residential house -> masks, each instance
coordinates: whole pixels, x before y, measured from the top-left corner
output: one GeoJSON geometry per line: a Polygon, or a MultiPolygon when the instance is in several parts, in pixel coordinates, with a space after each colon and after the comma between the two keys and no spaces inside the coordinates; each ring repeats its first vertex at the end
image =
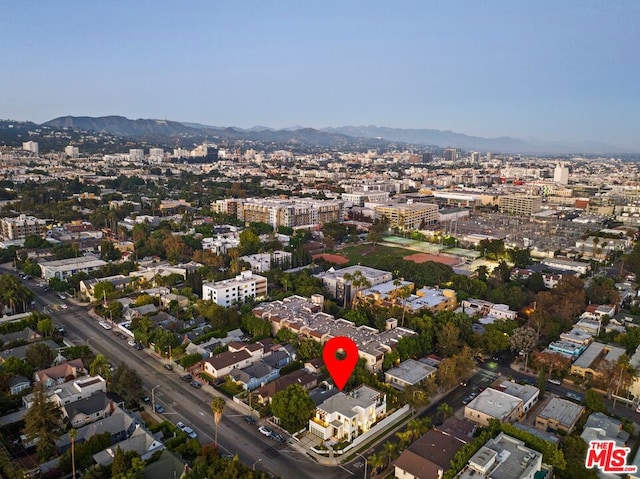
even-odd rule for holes
{"type": "Polygon", "coordinates": [[[143,471],[143,479],[157,479],[161,478],[182,479],[186,477],[189,471],[189,464],[177,454],[165,448],[158,459],[148,464],[143,471]]]}
{"type": "Polygon", "coordinates": [[[394,478],[399,479],[440,479],[445,471],[449,470],[451,461],[459,450],[467,443],[471,441],[474,429],[474,424],[454,417],[449,419],[440,427],[436,427],[430,430],[402,452],[394,464],[394,478]]]}
{"type": "Polygon", "coordinates": [[[108,398],[107,394],[101,391],[98,391],[90,396],[61,406],[63,417],[76,429],[85,425],[113,414],[117,407],[112,400],[108,398]]]}
{"type": "Polygon", "coordinates": [[[408,359],[393,368],[385,372],[385,382],[397,389],[403,390],[406,387],[419,385],[428,378],[436,373],[437,369],[431,366],[412,359],[408,359]]]}
{"type": "Polygon", "coordinates": [[[9,391],[11,395],[19,395],[23,391],[29,389],[31,386],[31,381],[27,378],[21,375],[17,375],[12,377],[8,380],[8,385],[9,391]]]}
{"type": "MultiPolygon", "coordinates": [[[[80,399],[86,398],[99,391],[106,392],[106,380],[98,375],[96,376],[87,376],[55,386],[46,391],[49,398],[59,406],[71,403],[80,399]]],[[[26,409],[30,408],[33,402],[33,395],[32,393],[23,397],[23,404],[26,409]]]]}
{"type": "Polygon", "coordinates": [[[463,479],[534,479],[542,468],[542,454],[526,446],[524,442],[501,432],[497,437],[491,439],[472,456],[467,465],[456,478],[463,479]]]}
{"type": "Polygon", "coordinates": [[[626,447],[630,437],[629,433],[623,430],[623,423],[601,412],[591,413],[586,422],[581,437],[587,444],[591,441],[595,440],[600,441],[614,441],[618,447],[626,447]]]}
{"type": "Polygon", "coordinates": [[[87,374],[87,371],[82,360],[83,359],[74,359],[43,370],[38,371],[34,373],[34,383],[42,382],[45,388],[49,388],[56,385],[76,379],[87,374]]]}
{"type": "Polygon", "coordinates": [[[95,288],[98,284],[107,282],[114,286],[115,289],[121,291],[131,284],[133,278],[119,274],[119,275],[94,279],[88,279],[80,281],[79,288],[82,296],[88,298],[89,301],[103,300],[103,297],[96,297],[94,293],[95,288]]]}
{"type": "Polygon", "coordinates": [[[138,425],[130,436],[126,439],[117,443],[117,445],[105,449],[93,455],[94,463],[106,466],[112,463],[117,449],[119,448],[124,452],[133,451],[137,453],[143,461],[150,459],[152,455],[157,452],[165,449],[164,444],[143,427],[138,425]]]}
{"type": "Polygon", "coordinates": [[[341,392],[326,400],[317,407],[313,416],[309,421],[309,431],[323,440],[342,441],[350,441],[367,432],[372,426],[376,422],[386,414],[386,395],[367,386],[363,385],[347,394],[341,392]]]}
{"type": "Polygon", "coordinates": [[[601,377],[603,373],[599,369],[603,361],[607,361],[614,363],[625,353],[625,349],[611,345],[601,343],[597,342],[593,342],[579,357],[571,366],[571,373],[585,378],[594,377],[601,377]]]}
{"type": "Polygon", "coordinates": [[[233,368],[228,375],[239,385],[244,389],[250,391],[266,384],[278,378],[280,373],[280,370],[271,366],[263,361],[258,361],[242,369],[233,368]]]}
{"type": "MultiPolygon", "coordinates": [[[[88,424],[77,429],[77,434],[75,438],[75,442],[76,446],[96,435],[108,432],[111,437],[111,445],[115,444],[129,437],[137,427],[137,423],[136,419],[120,408],[116,408],[113,414],[102,419],[88,424]]],[[[56,447],[59,454],[62,454],[71,447],[71,440],[67,432],[56,440],[56,447]]]]}
{"type": "Polygon", "coordinates": [[[521,416],[523,401],[519,398],[492,388],[487,388],[465,406],[464,414],[464,418],[483,426],[488,426],[491,419],[497,419],[503,422],[513,422],[518,420],[521,416]]]}
{"type": "Polygon", "coordinates": [[[569,435],[572,432],[576,424],[586,409],[582,406],[570,401],[556,397],[552,397],[548,403],[544,407],[536,416],[535,423],[535,428],[545,431],[562,431],[569,435]]]}
{"type": "Polygon", "coordinates": [[[229,374],[235,369],[243,369],[258,361],[264,357],[265,352],[263,343],[247,344],[237,342],[233,342],[228,344],[228,351],[221,353],[210,358],[205,359],[201,362],[201,366],[204,371],[215,378],[221,378],[229,374]]]}
{"type": "Polygon", "coordinates": [[[11,343],[18,341],[22,341],[31,342],[39,340],[43,337],[39,332],[35,331],[28,327],[19,331],[11,333],[7,333],[0,336],[0,343],[5,347],[11,343]]]}
{"type": "Polygon", "coordinates": [[[293,384],[298,384],[306,390],[309,390],[317,386],[318,382],[317,376],[311,374],[304,369],[300,369],[284,376],[282,376],[273,381],[266,384],[256,390],[257,399],[260,404],[270,403],[274,395],[279,392],[284,390],[289,386],[293,384]]]}
{"type": "MultiPolygon", "coordinates": [[[[4,350],[0,352],[0,364],[9,357],[14,357],[18,359],[26,359],[26,350],[32,345],[30,344],[24,345],[4,350]]],[[[38,342],[50,347],[54,352],[58,351],[60,347],[55,341],[48,339],[38,342]]]]}

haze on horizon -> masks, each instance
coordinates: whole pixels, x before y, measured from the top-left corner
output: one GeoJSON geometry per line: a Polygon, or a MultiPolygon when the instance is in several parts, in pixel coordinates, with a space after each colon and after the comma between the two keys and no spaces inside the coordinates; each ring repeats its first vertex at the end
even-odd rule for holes
{"type": "Polygon", "coordinates": [[[640,42],[640,3],[630,0],[607,2],[569,0],[561,2],[465,1],[408,1],[298,2],[293,0],[230,2],[117,1],[96,3],[73,0],[54,3],[25,0],[4,5],[0,31],[5,68],[1,81],[0,118],[41,122],[65,115],[91,116],[122,115],[131,118],[154,118],[247,128],[257,125],[279,128],[297,125],[316,127],[372,124],[397,128],[434,128],[484,137],[507,136],[544,141],[600,142],[640,152],[640,63],[635,52],[640,42]]]}

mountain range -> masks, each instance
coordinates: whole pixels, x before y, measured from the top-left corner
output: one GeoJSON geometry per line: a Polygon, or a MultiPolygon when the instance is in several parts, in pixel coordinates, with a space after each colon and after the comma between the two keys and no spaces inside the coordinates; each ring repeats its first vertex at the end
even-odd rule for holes
{"type": "Polygon", "coordinates": [[[559,154],[574,153],[597,154],[623,152],[620,148],[593,141],[577,143],[561,142],[541,142],[510,137],[484,138],[455,132],[432,129],[404,129],[372,126],[347,126],[316,129],[297,126],[281,129],[258,126],[248,129],[212,126],[195,123],[148,119],[133,120],[120,116],[89,117],[83,116],[65,116],[48,121],[42,125],[61,128],[71,128],[97,132],[104,132],[125,137],[148,140],[187,137],[199,138],[272,142],[285,145],[291,145],[338,148],[356,145],[374,147],[384,147],[395,143],[418,146],[452,147],[483,152],[537,154],[559,154]]]}

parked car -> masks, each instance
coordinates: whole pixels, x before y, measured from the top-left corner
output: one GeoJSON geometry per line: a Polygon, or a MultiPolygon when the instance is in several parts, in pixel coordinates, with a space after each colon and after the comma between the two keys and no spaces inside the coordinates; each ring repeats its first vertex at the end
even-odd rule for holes
{"type": "Polygon", "coordinates": [[[191,381],[192,379],[192,375],[190,374],[186,374],[182,376],[182,380],[187,381],[191,381]]]}
{"type": "Polygon", "coordinates": [[[129,346],[134,347],[135,347],[137,343],[136,342],[135,340],[129,340],[128,343],[129,346]]]}
{"type": "Polygon", "coordinates": [[[199,436],[198,435],[193,429],[188,426],[186,426],[183,431],[187,434],[190,438],[195,439],[199,436]]]}
{"type": "Polygon", "coordinates": [[[203,385],[199,382],[195,380],[194,380],[189,384],[193,387],[197,389],[200,389],[202,386],[203,385]]]}
{"type": "Polygon", "coordinates": [[[111,325],[104,321],[100,321],[99,323],[103,328],[107,330],[111,330],[112,328],[112,326],[111,325]]]}
{"type": "Polygon", "coordinates": [[[180,430],[184,431],[184,428],[188,427],[182,422],[180,421],[176,423],[176,425],[180,430]]]}
{"type": "Polygon", "coordinates": [[[559,379],[549,378],[548,381],[551,384],[558,385],[562,385],[562,381],[559,379]]]}
{"type": "Polygon", "coordinates": [[[135,349],[137,350],[141,350],[145,348],[144,347],[141,343],[136,343],[135,349]]]}
{"type": "Polygon", "coordinates": [[[279,434],[276,434],[271,436],[272,438],[273,439],[280,444],[284,444],[286,441],[285,437],[279,434]]]}
{"type": "Polygon", "coordinates": [[[165,410],[163,406],[159,404],[155,404],[154,408],[155,412],[161,414],[165,412],[165,410]]]}
{"type": "Polygon", "coordinates": [[[144,403],[149,404],[151,403],[151,398],[150,400],[149,396],[144,396],[142,399],[144,403]]]}
{"type": "Polygon", "coordinates": [[[170,371],[174,370],[173,369],[172,365],[168,363],[166,363],[165,365],[164,363],[164,368],[170,371]]]}
{"type": "Polygon", "coordinates": [[[268,437],[272,437],[271,436],[273,433],[274,432],[270,429],[264,426],[260,426],[258,429],[260,433],[268,437]]]}
{"type": "Polygon", "coordinates": [[[58,296],[61,300],[66,300],[67,298],[65,294],[61,293],[59,293],[58,296]]]}
{"type": "Polygon", "coordinates": [[[567,397],[576,401],[581,402],[583,398],[582,397],[582,396],[578,394],[571,391],[568,391],[566,394],[567,397]]]}
{"type": "Polygon", "coordinates": [[[224,454],[220,454],[220,457],[224,459],[231,460],[235,459],[234,458],[234,455],[226,453],[222,453],[224,454]]]}
{"type": "Polygon", "coordinates": [[[248,415],[244,415],[246,416],[243,416],[243,420],[247,423],[250,424],[254,424],[256,423],[256,419],[253,417],[248,415]]]}

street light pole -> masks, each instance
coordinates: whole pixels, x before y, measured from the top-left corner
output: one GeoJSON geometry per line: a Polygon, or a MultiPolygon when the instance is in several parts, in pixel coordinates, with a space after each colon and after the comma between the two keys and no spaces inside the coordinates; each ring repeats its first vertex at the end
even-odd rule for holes
{"type": "Polygon", "coordinates": [[[255,468],[257,464],[261,461],[262,461],[262,458],[260,458],[255,462],[253,463],[252,467],[252,471],[253,471],[257,470],[255,468]]]}
{"type": "Polygon", "coordinates": [[[367,458],[360,453],[356,452],[356,455],[360,457],[365,460],[364,473],[364,479],[367,479],[367,470],[368,458],[367,458]]]}
{"type": "Polygon", "coordinates": [[[152,407],[154,413],[155,411],[155,397],[154,393],[155,389],[156,389],[161,386],[159,385],[157,385],[151,389],[152,397],[152,407]]]}

